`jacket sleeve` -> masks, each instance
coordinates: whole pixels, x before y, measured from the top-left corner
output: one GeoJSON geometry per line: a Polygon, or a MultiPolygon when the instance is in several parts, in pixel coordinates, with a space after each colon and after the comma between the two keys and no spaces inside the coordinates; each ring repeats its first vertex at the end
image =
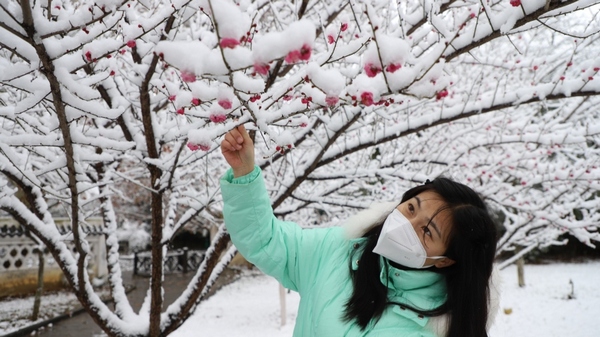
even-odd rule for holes
{"type": "Polygon", "coordinates": [[[274,277],[287,288],[302,293],[303,288],[313,283],[314,277],[318,272],[324,258],[333,258],[333,254],[327,251],[332,247],[341,246],[337,241],[343,239],[342,231],[339,227],[316,229],[303,229],[293,222],[281,221],[274,216],[269,198],[260,169],[256,166],[254,171],[243,177],[234,178],[230,169],[220,181],[224,203],[224,220],[232,241],[242,255],[265,273],[274,277]]]}

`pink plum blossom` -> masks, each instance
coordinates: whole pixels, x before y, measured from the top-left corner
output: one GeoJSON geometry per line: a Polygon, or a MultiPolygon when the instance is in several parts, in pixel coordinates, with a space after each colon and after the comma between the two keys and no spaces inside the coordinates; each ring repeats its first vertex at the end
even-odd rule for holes
{"type": "Polygon", "coordinates": [[[304,61],[308,61],[310,59],[312,51],[312,48],[308,45],[304,44],[300,50],[300,59],[304,61]]]}
{"type": "Polygon", "coordinates": [[[329,106],[334,106],[339,102],[339,98],[336,96],[327,96],[325,99],[326,104],[329,106]]]}
{"type": "Polygon", "coordinates": [[[312,49],[309,45],[305,44],[298,50],[293,50],[289,52],[285,58],[285,62],[289,63],[293,63],[297,62],[301,60],[303,61],[307,61],[311,58],[312,49]]]}
{"type": "Polygon", "coordinates": [[[364,67],[364,70],[367,76],[370,77],[374,77],[379,73],[381,72],[381,68],[371,63],[366,63],[364,67]]]}
{"type": "Polygon", "coordinates": [[[294,63],[300,60],[300,51],[298,50],[294,50],[290,52],[289,52],[285,58],[285,62],[290,63],[294,63]]]}
{"type": "Polygon", "coordinates": [[[232,102],[228,99],[225,98],[218,101],[218,104],[224,109],[231,109],[232,107],[232,102]]]}
{"type": "Polygon", "coordinates": [[[196,75],[192,72],[186,71],[188,70],[185,70],[181,72],[181,79],[185,82],[192,83],[196,81],[196,75]]]}
{"type": "Polygon", "coordinates": [[[209,116],[210,120],[215,123],[220,123],[224,122],[227,118],[228,117],[224,114],[220,113],[214,113],[209,116]]]}
{"type": "Polygon", "coordinates": [[[268,64],[260,63],[255,63],[253,66],[255,72],[261,75],[268,75],[269,69],[270,71],[270,67],[268,64]]]}
{"type": "Polygon", "coordinates": [[[398,63],[391,63],[386,67],[386,71],[390,73],[393,73],[399,69],[402,68],[402,65],[398,63]]]}
{"type": "Polygon", "coordinates": [[[363,92],[361,95],[361,103],[365,105],[365,106],[369,106],[374,104],[373,98],[373,94],[372,93],[367,91],[368,92],[363,92]]]}
{"type": "Polygon", "coordinates": [[[211,146],[207,144],[196,144],[188,141],[187,146],[191,151],[195,151],[199,149],[206,152],[210,150],[211,146]]]}
{"type": "Polygon", "coordinates": [[[200,104],[201,104],[201,100],[197,98],[193,98],[191,102],[192,104],[192,105],[196,106],[200,104]]]}
{"type": "Polygon", "coordinates": [[[443,98],[448,96],[448,91],[445,89],[442,90],[436,94],[436,99],[439,100],[443,98]]]}
{"type": "Polygon", "coordinates": [[[131,48],[137,47],[136,46],[136,42],[135,40],[131,40],[127,42],[127,46],[131,48]]]}
{"type": "Polygon", "coordinates": [[[228,48],[232,49],[236,47],[240,44],[239,40],[232,38],[222,38],[220,42],[220,47],[223,48],[228,48]]]}
{"type": "Polygon", "coordinates": [[[514,7],[517,7],[521,5],[521,0],[510,0],[510,4],[514,7]]]}
{"type": "Polygon", "coordinates": [[[328,35],[327,38],[327,40],[329,44],[333,44],[335,42],[335,38],[331,35],[328,35]]]}

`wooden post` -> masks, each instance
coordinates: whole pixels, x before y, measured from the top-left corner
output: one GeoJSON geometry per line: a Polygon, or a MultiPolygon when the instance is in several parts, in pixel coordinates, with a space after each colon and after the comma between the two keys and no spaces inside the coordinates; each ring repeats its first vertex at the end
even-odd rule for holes
{"type": "Polygon", "coordinates": [[[287,315],[286,310],[286,306],[285,289],[280,283],[279,286],[279,290],[280,304],[281,322],[281,326],[284,326],[286,323],[286,317],[287,315]]]}
{"type": "Polygon", "coordinates": [[[524,257],[522,257],[518,259],[516,263],[517,267],[518,281],[518,286],[521,287],[525,287],[524,274],[524,257]]]}
{"type": "Polygon", "coordinates": [[[39,247],[35,251],[38,256],[38,285],[35,296],[33,310],[31,318],[32,321],[36,321],[38,319],[39,311],[41,303],[41,298],[43,293],[44,279],[44,269],[45,261],[43,249],[39,247]]]}
{"type": "Polygon", "coordinates": [[[139,263],[138,255],[138,251],[134,252],[134,256],[133,263],[134,264],[133,269],[133,274],[136,275],[138,274],[138,261],[139,263]]]}

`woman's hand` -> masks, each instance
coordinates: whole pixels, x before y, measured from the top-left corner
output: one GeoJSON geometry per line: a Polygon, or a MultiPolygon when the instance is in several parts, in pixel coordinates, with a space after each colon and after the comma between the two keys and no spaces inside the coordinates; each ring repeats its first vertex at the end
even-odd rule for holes
{"type": "Polygon", "coordinates": [[[239,177],[247,174],[253,171],[254,167],[254,146],[244,126],[240,125],[227,133],[221,143],[221,151],[226,160],[233,170],[234,177],[239,177]]]}

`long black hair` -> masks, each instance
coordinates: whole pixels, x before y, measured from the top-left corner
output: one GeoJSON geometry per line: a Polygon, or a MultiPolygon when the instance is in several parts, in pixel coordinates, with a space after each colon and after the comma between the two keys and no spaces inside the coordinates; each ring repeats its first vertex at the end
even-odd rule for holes
{"type": "MultiPolygon", "coordinates": [[[[481,197],[469,187],[446,178],[441,177],[409,190],[402,196],[402,203],[425,191],[433,191],[442,197],[446,204],[442,209],[449,213],[452,226],[449,237],[449,244],[444,256],[456,261],[453,265],[443,268],[432,267],[428,270],[437,272],[445,276],[447,291],[447,301],[442,305],[432,310],[423,310],[419,308],[408,308],[425,316],[437,316],[448,312],[450,319],[446,337],[487,337],[486,328],[489,309],[489,281],[496,249],[496,228],[481,197]]],[[[397,304],[387,301],[387,287],[380,282],[380,255],[372,252],[377,242],[382,226],[378,225],[365,234],[367,241],[356,270],[352,272],[353,292],[346,304],[344,318],[349,321],[355,320],[361,328],[365,329],[371,320],[378,320],[387,306],[397,304]]]]}

